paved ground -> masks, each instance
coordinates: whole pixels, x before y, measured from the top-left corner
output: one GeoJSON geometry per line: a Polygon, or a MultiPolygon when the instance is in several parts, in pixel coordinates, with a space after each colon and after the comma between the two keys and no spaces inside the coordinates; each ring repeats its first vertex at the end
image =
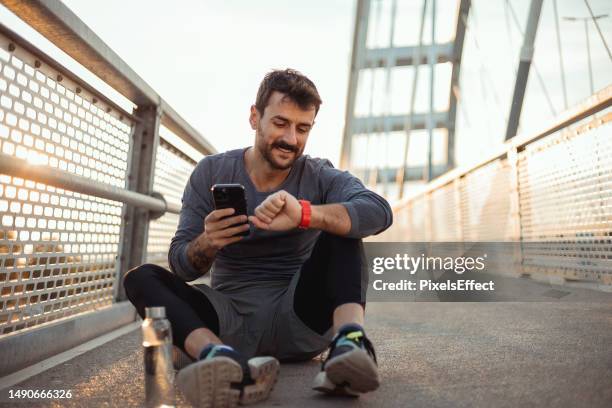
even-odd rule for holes
{"type": "MultiPolygon", "coordinates": [[[[378,391],[355,400],[323,397],[308,388],[318,368],[317,361],[282,366],[280,380],[270,400],[257,406],[315,407],[332,406],[372,407],[487,407],[496,406],[612,407],[612,295],[598,293],[587,302],[576,302],[570,295],[563,300],[525,303],[372,303],[368,305],[367,327],[378,351],[383,385],[378,391]]],[[[14,388],[37,389],[71,389],[75,399],[62,402],[61,406],[141,406],[143,399],[142,356],[139,344],[141,334],[137,330],[27,380],[14,388]]],[[[59,406],[58,402],[47,402],[46,406],[59,406]]],[[[14,406],[45,406],[31,403],[14,406]]],[[[179,395],[178,406],[186,406],[179,395]]]]}

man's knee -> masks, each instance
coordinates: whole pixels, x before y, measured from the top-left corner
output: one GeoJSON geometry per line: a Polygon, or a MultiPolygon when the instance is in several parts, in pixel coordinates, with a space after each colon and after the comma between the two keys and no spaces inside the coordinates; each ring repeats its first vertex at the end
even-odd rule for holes
{"type": "Polygon", "coordinates": [[[129,298],[130,294],[137,293],[138,289],[145,286],[146,282],[150,282],[152,277],[154,277],[160,273],[168,272],[161,266],[153,264],[144,264],[129,270],[123,277],[123,285],[129,298]]]}

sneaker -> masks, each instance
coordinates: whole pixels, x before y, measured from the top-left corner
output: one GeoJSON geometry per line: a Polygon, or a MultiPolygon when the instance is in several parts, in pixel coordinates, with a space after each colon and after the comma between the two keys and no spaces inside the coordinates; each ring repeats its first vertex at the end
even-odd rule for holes
{"type": "Polygon", "coordinates": [[[279,372],[279,361],[272,357],[258,357],[247,359],[230,347],[218,345],[212,348],[205,357],[191,364],[179,371],[176,378],[177,386],[192,405],[198,407],[235,407],[239,404],[244,405],[255,403],[268,398],[277,380],[279,372]]]}
{"type": "Polygon", "coordinates": [[[361,327],[354,325],[348,325],[343,327],[332,341],[328,355],[322,366],[321,370],[314,380],[313,389],[330,394],[355,396],[377,389],[380,384],[377,367],[376,355],[372,344],[361,327]]]}

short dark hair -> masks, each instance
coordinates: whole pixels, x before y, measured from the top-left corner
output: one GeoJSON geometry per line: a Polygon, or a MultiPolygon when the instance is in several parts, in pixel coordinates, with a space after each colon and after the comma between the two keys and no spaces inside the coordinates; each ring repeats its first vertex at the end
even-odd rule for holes
{"type": "Polygon", "coordinates": [[[283,70],[275,70],[268,73],[264,78],[261,83],[257,94],[255,106],[262,116],[271,96],[274,91],[280,92],[292,101],[296,103],[301,109],[307,110],[314,106],[316,115],[322,102],[315,85],[311,80],[296,70],[289,69],[283,70]]]}

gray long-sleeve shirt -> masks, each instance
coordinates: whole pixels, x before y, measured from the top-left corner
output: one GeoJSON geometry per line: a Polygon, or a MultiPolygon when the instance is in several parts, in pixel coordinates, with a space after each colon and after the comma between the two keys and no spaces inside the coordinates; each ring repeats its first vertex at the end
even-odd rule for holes
{"type": "MultiPolygon", "coordinates": [[[[216,183],[239,183],[245,187],[248,215],[254,214],[254,209],[268,196],[278,190],[285,190],[296,198],[310,201],[313,205],[339,203],[345,206],[351,219],[351,229],[347,237],[360,238],[379,233],[392,224],[392,211],[387,201],[364,186],[359,179],[347,172],[335,169],[328,160],[302,156],[294,163],[288,176],[276,190],[268,192],[258,192],[246,171],[244,164],[244,148],[206,157],[199,162],[192,173],[184,191],[178,228],[171,242],[169,253],[169,264],[175,274],[188,282],[201,276],[206,272],[197,270],[189,261],[186,253],[188,244],[203,232],[205,217],[215,208],[210,188],[216,183]]],[[[224,247],[217,253],[212,280],[213,288],[221,290],[245,286],[254,282],[288,282],[308,258],[320,231],[296,229],[282,232],[260,230],[251,225],[250,235],[238,242],[224,247]]]]}

